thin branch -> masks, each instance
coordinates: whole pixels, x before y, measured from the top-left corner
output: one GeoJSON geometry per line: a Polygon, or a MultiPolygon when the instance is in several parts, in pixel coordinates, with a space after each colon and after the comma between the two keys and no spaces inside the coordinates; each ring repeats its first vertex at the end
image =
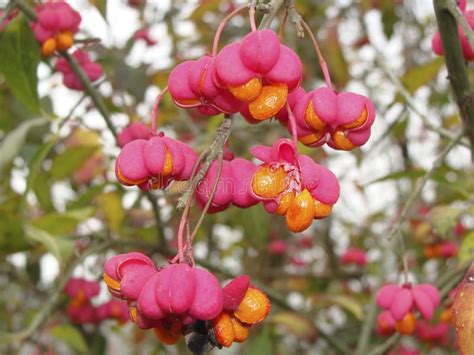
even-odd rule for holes
{"type": "Polygon", "coordinates": [[[3,344],[22,341],[28,338],[47,321],[48,318],[58,305],[60,301],[63,290],[66,284],[69,280],[75,268],[83,262],[88,256],[99,253],[111,246],[112,242],[108,241],[93,248],[90,248],[83,253],[80,257],[75,260],[64,273],[53,292],[47,299],[47,300],[42,306],[31,322],[25,329],[14,333],[0,333],[0,344],[3,344]]]}
{"type": "Polygon", "coordinates": [[[401,337],[401,336],[398,332],[390,337],[383,343],[375,348],[366,355],[380,355],[385,354],[385,352],[394,346],[398,342],[401,337]]]}
{"type": "Polygon", "coordinates": [[[189,183],[189,187],[182,195],[178,200],[177,205],[177,209],[181,209],[185,206],[190,194],[196,189],[199,183],[205,176],[213,161],[218,157],[219,153],[223,152],[225,142],[226,142],[230,134],[232,125],[232,119],[230,116],[226,116],[217,131],[218,133],[214,141],[211,146],[206,158],[204,162],[201,166],[199,170],[191,179],[189,183]]]}
{"type": "Polygon", "coordinates": [[[287,13],[290,20],[292,22],[295,27],[297,36],[300,38],[304,38],[304,29],[302,23],[302,18],[297,11],[295,7],[295,0],[286,0],[285,3],[286,13],[287,13]]]}
{"type": "MultiPolygon", "coordinates": [[[[379,66],[388,77],[392,83],[396,86],[398,92],[404,99],[409,109],[416,114],[417,114],[427,128],[437,133],[443,137],[452,140],[456,138],[454,133],[441,127],[434,125],[431,121],[431,119],[418,109],[414,101],[412,96],[398,78],[392,70],[387,66],[386,61],[382,52],[378,48],[374,47],[378,55],[377,64],[378,62],[379,66]]],[[[461,140],[459,143],[469,148],[469,143],[465,140],[461,140]]]]}
{"type": "MultiPolygon", "coordinates": [[[[284,4],[286,0],[271,0],[270,3],[265,4],[266,6],[266,11],[267,11],[263,17],[258,28],[259,30],[269,28],[269,27],[279,11],[284,4]]],[[[259,9],[259,7],[256,8],[259,9]]]]}
{"type": "Polygon", "coordinates": [[[434,173],[436,169],[440,167],[445,158],[451,150],[456,145],[463,135],[463,132],[460,132],[444,149],[436,159],[433,164],[431,168],[425,174],[419,182],[415,190],[411,194],[408,198],[397,221],[390,230],[386,239],[389,240],[395,236],[399,233],[403,223],[407,216],[413,204],[420,194],[426,184],[430,179],[434,173]]]}

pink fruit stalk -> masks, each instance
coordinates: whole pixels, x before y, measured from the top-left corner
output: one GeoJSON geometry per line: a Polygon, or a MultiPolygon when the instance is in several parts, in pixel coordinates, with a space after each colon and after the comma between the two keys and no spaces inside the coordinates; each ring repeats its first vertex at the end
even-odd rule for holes
{"type": "MultiPolygon", "coordinates": [[[[91,82],[98,80],[103,74],[102,67],[98,64],[91,61],[87,52],[79,50],[76,50],[72,55],[81,67],[91,82]]],[[[63,74],[63,82],[65,86],[71,89],[83,92],[84,88],[80,80],[76,75],[70,66],[67,62],[65,58],[61,57],[56,61],[55,69],[63,74]]]]}
{"type": "Polygon", "coordinates": [[[393,318],[397,321],[402,321],[407,314],[413,310],[417,310],[420,312],[424,319],[429,320],[433,317],[434,310],[440,303],[440,296],[438,290],[433,286],[429,284],[422,284],[415,286],[411,286],[411,284],[406,284],[402,286],[395,284],[387,284],[380,289],[377,294],[376,299],[377,304],[383,309],[388,310],[393,318]]]}
{"type": "Polygon", "coordinates": [[[33,33],[35,37],[41,45],[41,51],[44,56],[50,56],[57,50],[67,50],[73,45],[73,35],[77,32],[81,21],[81,17],[79,13],[71,8],[67,2],[60,1],[56,2],[49,2],[36,6],[35,10],[38,21],[32,24],[33,33]]]}
{"type": "Polygon", "coordinates": [[[122,130],[117,136],[117,140],[120,147],[122,148],[128,143],[134,140],[139,139],[147,139],[151,137],[152,133],[149,127],[142,123],[136,122],[128,125],[124,128],[122,130]]]}
{"type": "Polygon", "coordinates": [[[362,267],[366,265],[367,263],[367,257],[365,251],[359,248],[358,248],[352,247],[354,248],[350,248],[343,254],[342,255],[340,259],[342,264],[354,264],[362,267]]]}
{"type": "MultiPolygon", "coordinates": [[[[232,205],[242,208],[250,207],[259,202],[251,195],[250,188],[251,178],[256,170],[256,165],[249,161],[241,158],[229,160],[223,160],[222,164],[222,169],[220,178],[217,183],[217,189],[207,213],[215,213],[226,209],[232,205]]],[[[218,170],[218,162],[213,162],[204,178],[199,184],[196,190],[196,199],[199,206],[203,207],[207,202],[215,184],[218,170]]],[[[229,154],[228,157],[233,158],[229,154]]]]}
{"type": "Polygon", "coordinates": [[[289,229],[293,232],[302,232],[310,226],[313,220],[326,217],[331,211],[339,196],[339,184],[334,174],[322,166],[314,162],[309,156],[299,155],[293,142],[287,139],[279,139],[271,147],[263,146],[256,146],[251,149],[252,154],[263,162],[258,168],[252,178],[251,192],[256,199],[262,201],[267,212],[286,216],[286,222],[289,229]]]}
{"type": "Polygon", "coordinates": [[[254,123],[271,118],[284,107],[287,101],[288,93],[296,89],[302,80],[302,65],[298,56],[289,48],[281,44],[277,35],[272,30],[258,30],[247,34],[241,41],[226,45],[216,57],[214,78],[214,82],[221,88],[229,90],[236,99],[243,103],[241,112],[250,122],[254,123]]]}
{"type": "MultiPolygon", "coordinates": [[[[349,92],[336,92],[327,87],[322,87],[307,93],[301,88],[289,96],[288,102],[296,120],[296,128],[298,139],[307,146],[316,147],[327,143],[331,148],[339,150],[351,150],[366,143],[370,136],[372,125],[375,119],[375,109],[373,103],[365,96],[349,92]]],[[[284,108],[277,116],[280,122],[286,126],[291,133],[291,128],[288,122],[288,113],[284,108]]]]}
{"type": "Polygon", "coordinates": [[[174,101],[179,107],[188,108],[197,108],[200,113],[206,115],[215,115],[220,113],[233,114],[240,110],[241,103],[231,95],[229,91],[218,87],[213,79],[216,68],[215,66],[216,58],[210,55],[207,55],[197,60],[186,61],[178,65],[171,71],[168,82],[169,91],[174,101]]]}
{"type": "Polygon", "coordinates": [[[192,170],[197,158],[196,153],[187,145],[179,141],[163,136],[165,135],[161,133],[148,139],[136,139],[126,144],[122,149],[117,158],[115,165],[115,170],[116,176],[120,183],[127,186],[132,186],[136,185],[143,190],[154,189],[162,189],[167,187],[172,180],[182,181],[190,178],[192,170]]]}

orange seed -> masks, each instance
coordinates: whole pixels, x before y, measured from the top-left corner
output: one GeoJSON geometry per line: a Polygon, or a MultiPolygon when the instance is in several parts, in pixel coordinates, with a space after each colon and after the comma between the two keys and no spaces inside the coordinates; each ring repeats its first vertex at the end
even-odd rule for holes
{"type": "Polygon", "coordinates": [[[243,323],[252,325],[260,322],[264,320],[268,314],[271,308],[269,299],[267,297],[262,291],[254,287],[249,287],[245,295],[238,308],[234,313],[235,317],[243,323]]]}
{"type": "Polygon", "coordinates": [[[295,232],[293,233],[301,232],[308,228],[311,224],[314,218],[315,214],[315,207],[313,198],[307,189],[305,189],[297,195],[290,205],[287,212],[286,217],[286,223],[290,231],[295,232]]]}
{"type": "Polygon", "coordinates": [[[287,102],[288,90],[287,86],[284,84],[277,84],[273,85],[268,85],[263,87],[258,97],[253,101],[249,103],[249,111],[253,118],[257,120],[265,120],[271,118],[281,110],[287,102]]]}
{"type": "Polygon", "coordinates": [[[404,335],[409,335],[414,333],[416,322],[414,315],[410,312],[406,314],[402,320],[397,322],[396,325],[396,330],[400,333],[404,335]]]}
{"type": "Polygon", "coordinates": [[[282,167],[276,168],[270,165],[263,165],[258,168],[253,177],[252,182],[252,188],[253,192],[259,196],[269,198],[275,197],[279,195],[285,188],[286,182],[286,173],[282,167]]]}
{"type": "Polygon", "coordinates": [[[229,91],[239,100],[249,102],[255,100],[260,94],[262,90],[262,80],[258,78],[254,78],[244,84],[239,86],[229,86],[229,91]]]}

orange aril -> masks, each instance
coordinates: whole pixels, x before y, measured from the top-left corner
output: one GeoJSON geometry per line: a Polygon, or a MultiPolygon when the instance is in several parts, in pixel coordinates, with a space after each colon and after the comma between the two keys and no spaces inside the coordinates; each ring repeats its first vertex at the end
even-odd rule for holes
{"type": "Polygon", "coordinates": [[[61,33],[56,36],[56,41],[57,49],[60,50],[66,50],[70,48],[73,45],[74,41],[73,37],[73,33],[69,31],[66,31],[61,33]]]}
{"type": "Polygon", "coordinates": [[[264,320],[268,314],[270,310],[270,302],[266,295],[260,290],[254,287],[249,287],[246,292],[238,308],[234,313],[234,315],[237,319],[243,323],[252,325],[260,322],[264,320]]]}
{"type": "Polygon", "coordinates": [[[135,323],[137,322],[137,311],[136,307],[129,307],[129,314],[130,318],[134,324],[135,323]]]}
{"type": "Polygon", "coordinates": [[[316,130],[316,131],[320,131],[324,129],[326,127],[326,123],[321,120],[314,110],[314,108],[312,102],[310,101],[306,109],[304,119],[305,117],[305,121],[308,125],[310,127],[316,130]]]}
{"type": "Polygon", "coordinates": [[[343,125],[342,128],[347,129],[352,129],[357,128],[361,126],[366,122],[368,114],[367,108],[365,106],[364,109],[359,117],[353,122],[349,124],[343,125]]]}
{"type": "Polygon", "coordinates": [[[440,322],[444,322],[448,323],[451,322],[452,318],[452,312],[450,308],[447,308],[442,311],[440,315],[440,322]]]}
{"type": "Polygon", "coordinates": [[[435,258],[437,256],[436,253],[435,247],[432,245],[426,245],[425,247],[424,245],[423,252],[425,257],[430,259],[431,258],[435,258]]]}
{"type": "Polygon", "coordinates": [[[413,333],[415,329],[416,321],[414,315],[410,312],[408,312],[404,317],[402,320],[397,322],[395,327],[397,331],[401,334],[408,335],[413,334],[413,333]]]}
{"type": "Polygon", "coordinates": [[[49,38],[42,44],[41,51],[42,56],[47,57],[47,56],[51,56],[56,50],[57,46],[56,40],[53,38],[49,38]]]}
{"type": "Polygon", "coordinates": [[[338,130],[336,130],[333,134],[332,139],[333,137],[334,144],[337,149],[344,150],[352,150],[355,146],[347,137],[344,131],[338,130]]]}
{"type": "Polygon", "coordinates": [[[182,334],[182,323],[178,320],[172,320],[174,321],[167,322],[162,325],[155,327],[154,330],[155,336],[163,343],[167,345],[172,345],[176,343],[180,338],[182,334]]]}
{"type": "Polygon", "coordinates": [[[314,217],[315,219],[319,219],[327,217],[331,212],[332,210],[332,205],[325,204],[315,199],[314,200],[315,212],[314,217]]]}
{"type": "Polygon", "coordinates": [[[120,182],[126,185],[138,185],[147,181],[148,179],[149,178],[145,178],[140,180],[133,180],[129,179],[124,176],[119,168],[117,168],[116,171],[117,177],[120,182]]]}
{"type": "Polygon", "coordinates": [[[279,215],[285,215],[287,212],[290,205],[295,197],[295,193],[292,191],[285,193],[281,198],[275,213],[279,215]]]}
{"type": "Polygon", "coordinates": [[[213,325],[214,333],[216,339],[221,345],[226,347],[230,347],[234,341],[235,337],[234,329],[233,324],[231,320],[231,316],[225,312],[220,313],[213,321],[213,325]]]}
{"type": "Polygon", "coordinates": [[[173,163],[172,156],[169,150],[170,149],[166,149],[164,162],[163,165],[162,174],[164,177],[168,177],[172,173],[173,169],[173,163]]]}
{"type": "Polygon", "coordinates": [[[273,85],[267,85],[263,87],[258,97],[253,101],[249,103],[249,111],[253,118],[257,120],[265,120],[271,118],[281,110],[287,102],[288,90],[287,86],[284,84],[277,84],[273,85]]]}
{"type": "Polygon", "coordinates": [[[323,131],[319,131],[316,133],[310,134],[299,138],[299,141],[304,144],[306,145],[310,145],[313,144],[317,142],[324,136],[325,132],[323,131]]]}
{"type": "Polygon", "coordinates": [[[239,342],[240,343],[244,342],[247,338],[249,334],[249,328],[243,324],[237,319],[235,317],[231,317],[230,319],[232,324],[233,329],[235,338],[234,339],[235,342],[239,342]]]}
{"type": "Polygon", "coordinates": [[[176,100],[175,99],[176,103],[186,106],[192,106],[201,104],[201,102],[199,100],[195,99],[184,99],[180,100],[176,100]]]}
{"type": "Polygon", "coordinates": [[[315,207],[313,198],[307,189],[305,189],[297,195],[290,205],[286,214],[286,223],[290,231],[297,233],[297,232],[301,232],[308,228],[311,224],[314,218],[315,214],[315,207]]]}
{"type": "Polygon", "coordinates": [[[233,94],[233,96],[239,100],[249,102],[254,100],[260,95],[262,88],[262,80],[258,78],[254,78],[244,84],[239,86],[228,86],[229,91],[233,94]]]}
{"type": "Polygon", "coordinates": [[[120,282],[112,278],[105,273],[103,275],[103,279],[109,289],[116,291],[120,291],[120,282]]]}
{"type": "Polygon", "coordinates": [[[286,182],[286,173],[282,167],[276,168],[270,165],[263,165],[258,168],[253,177],[252,182],[252,189],[255,194],[262,197],[269,198],[275,197],[279,195],[285,188],[286,182]]]}

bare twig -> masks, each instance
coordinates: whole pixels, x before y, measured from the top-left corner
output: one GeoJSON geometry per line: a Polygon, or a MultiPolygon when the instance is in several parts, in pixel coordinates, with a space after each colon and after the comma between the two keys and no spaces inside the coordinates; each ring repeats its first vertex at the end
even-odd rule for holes
{"type": "MultiPolygon", "coordinates": [[[[266,9],[267,11],[262,19],[258,28],[259,29],[264,29],[269,28],[273,20],[285,2],[285,0],[271,0],[270,3],[266,3],[266,9]]],[[[258,7],[257,5],[257,9],[261,9],[258,7]]]]}

